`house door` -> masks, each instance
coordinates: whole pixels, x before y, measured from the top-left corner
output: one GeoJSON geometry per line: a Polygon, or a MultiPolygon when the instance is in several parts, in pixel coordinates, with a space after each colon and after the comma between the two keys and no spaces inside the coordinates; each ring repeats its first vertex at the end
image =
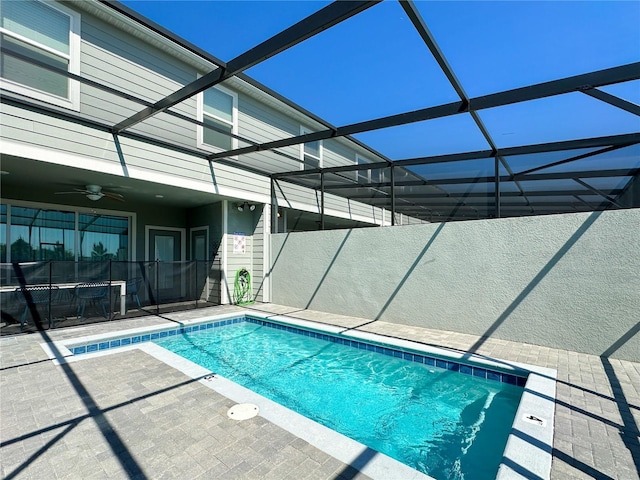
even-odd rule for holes
{"type": "Polygon", "coordinates": [[[158,303],[164,303],[180,301],[184,296],[185,292],[184,277],[182,274],[183,265],[179,263],[182,259],[182,242],[183,232],[179,230],[167,230],[156,228],[148,230],[148,244],[149,260],[155,262],[154,265],[157,270],[155,277],[151,279],[155,284],[158,299],[158,303]]]}
{"type": "Polygon", "coordinates": [[[189,267],[192,269],[193,289],[197,299],[207,300],[209,296],[209,282],[208,282],[210,266],[208,260],[208,253],[207,249],[208,243],[208,227],[199,227],[191,230],[191,240],[190,257],[192,261],[189,267]]]}

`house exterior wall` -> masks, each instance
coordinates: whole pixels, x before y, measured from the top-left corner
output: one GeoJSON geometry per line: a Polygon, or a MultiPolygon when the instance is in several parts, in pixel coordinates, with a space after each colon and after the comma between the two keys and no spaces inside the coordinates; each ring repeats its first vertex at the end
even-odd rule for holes
{"type": "Polygon", "coordinates": [[[466,333],[636,361],[640,361],[640,337],[638,319],[640,308],[640,209],[420,225],[392,228],[337,230],[332,231],[279,234],[271,236],[273,265],[270,273],[275,303],[391,322],[466,333]]]}

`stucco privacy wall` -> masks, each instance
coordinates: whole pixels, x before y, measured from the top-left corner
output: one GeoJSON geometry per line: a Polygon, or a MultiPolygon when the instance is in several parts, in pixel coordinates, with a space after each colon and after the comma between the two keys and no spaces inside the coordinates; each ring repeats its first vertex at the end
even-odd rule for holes
{"type": "Polygon", "coordinates": [[[394,227],[293,233],[272,235],[272,301],[276,303],[391,322],[474,334],[636,361],[640,359],[640,209],[394,227]]]}

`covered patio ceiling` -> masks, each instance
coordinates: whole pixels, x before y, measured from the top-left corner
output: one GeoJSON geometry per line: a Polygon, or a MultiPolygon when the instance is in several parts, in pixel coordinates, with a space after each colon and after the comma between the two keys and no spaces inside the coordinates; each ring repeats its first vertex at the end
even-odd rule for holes
{"type": "MultiPolygon", "coordinates": [[[[324,127],[314,132],[263,143],[235,135],[241,147],[213,154],[198,150],[192,152],[212,162],[219,162],[271,177],[273,197],[280,181],[298,184],[319,191],[321,200],[320,226],[324,227],[324,194],[330,193],[391,210],[393,224],[400,213],[426,221],[443,221],[597,210],[640,206],[640,106],[614,93],[619,86],[623,92],[640,89],[640,61],[488,94],[472,96],[467,93],[427,25],[417,4],[409,0],[399,0],[399,4],[424,45],[424,55],[431,57],[455,94],[456,100],[339,126],[314,117],[324,127]],[[392,158],[371,148],[367,135],[373,132],[393,132],[400,128],[419,127],[437,134],[443,121],[451,121],[450,150],[442,154],[392,158]],[[368,150],[374,163],[300,170],[300,159],[281,150],[285,147],[341,137],[368,150]],[[517,122],[539,109],[551,117],[567,117],[567,133],[561,141],[536,142],[502,146],[491,129],[495,118],[512,119],[517,122]],[[599,135],[582,136],[569,128],[575,102],[588,102],[595,116],[602,109],[614,109],[624,120],[611,129],[602,129],[599,135]],[[456,142],[456,121],[471,126],[485,148],[461,152],[456,142]],[[266,150],[275,152],[289,162],[291,168],[274,168],[248,159],[247,154],[266,150]]],[[[210,55],[120,3],[100,0],[105,4],[206,59],[215,67],[210,72],[173,93],[152,103],[83,77],[66,72],[24,56],[2,45],[3,52],[57,72],[140,105],[138,112],[113,125],[64,113],[69,119],[122,136],[143,137],[132,128],[156,115],[168,115],[224,133],[228,133],[179,114],[171,108],[213,86],[237,77],[270,93],[276,94],[248,77],[243,72],[339,24],[349,25],[349,20],[379,6],[379,1],[335,1],[227,62],[210,55]]],[[[404,138],[415,142],[417,151],[425,139],[407,129],[404,138]]],[[[185,149],[157,139],[147,139],[169,147],[185,149]]],[[[6,102],[20,102],[15,99],[2,99],[6,102]]]]}

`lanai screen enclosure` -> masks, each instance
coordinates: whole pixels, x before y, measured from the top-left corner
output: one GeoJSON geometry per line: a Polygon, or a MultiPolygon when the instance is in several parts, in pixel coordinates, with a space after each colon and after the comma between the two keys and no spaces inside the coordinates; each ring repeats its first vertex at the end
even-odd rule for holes
{"type": "MultiPolygon", "coordinates": [[[[612,92],[638,91],[640,61],[504,91],[473,97],[468,94],[424,20],[420,10],[429,4],[401,0],[399,4],[424,43],[424,55],[434,59],[458,98],[454,101],[351,124],[335,126],[319,119],[327,128],[261,144],[232,134],[223,128],[188,118],[174,111],[173,107],[201,92],[234,76],[251,81],[243,72],[342,22],[348,27],[350,18],[379,7],[379,1],[340,1],[332,3],[226,63],[175,36],[161,26],[154,24],[123,4],[104,1],[111,7],[213,61],[219,67],[168,96],[149,102],[30,57],[7,43],[1,47],[3,56],[13,57],[140,104],[139,112],[115,124],[107,124],[67,114],[68,119],[113,133],[115,137],[142,137],[131,129],[160,113],[193,123],[200,123],[204,128],[236,139],[239,147],[217,153],[191,152],[214,162],[224,163],[272,177],[273,206],[277,207],[278,185],[282,182],[294,183],[317,190],[320,215],[316,220],[319,228],[325,228],[324,196],[326,192],[387,209],[391,214],[389,223],[396,224],[399,215],[430,222],[490,218],[636,207],[640,206],[638,175],[640,168],[640,106],[612,92]],[[357,135],[412,124],[434,121],[454,116],[473,123],[487,146],[480,150],[450,153],[412,158],[390,158],[369,148],[376,160],[325,169],[307,162],[300,170],[300,159],[278,150],[286,146],[305,145],[311,156],[319,141],[339,137],[347,137],[358,143],[357,135]],[[616,109],[618,132],[546,143],[501,146],[482,116],[520,116],[544,102],[550,120],[577,96],[602,105],[594,105],[593,115],[599,115],[600,108],[616,109]],[[279,152],[283,159],[281,168],[266,168],[258,162],[246,161],[245,154],[265,150],[279,152]]],[[[273,207],[271,226],[276,230],[278,210],[273,207]]],[[[169,148],[176,147],[156,138],[149,140],[169,148]]],[[[15,103],[21,101],[2,97],[4,102],[15,103]]],[[[417,145],[424,139],[414,138],[417,145]]]]}

